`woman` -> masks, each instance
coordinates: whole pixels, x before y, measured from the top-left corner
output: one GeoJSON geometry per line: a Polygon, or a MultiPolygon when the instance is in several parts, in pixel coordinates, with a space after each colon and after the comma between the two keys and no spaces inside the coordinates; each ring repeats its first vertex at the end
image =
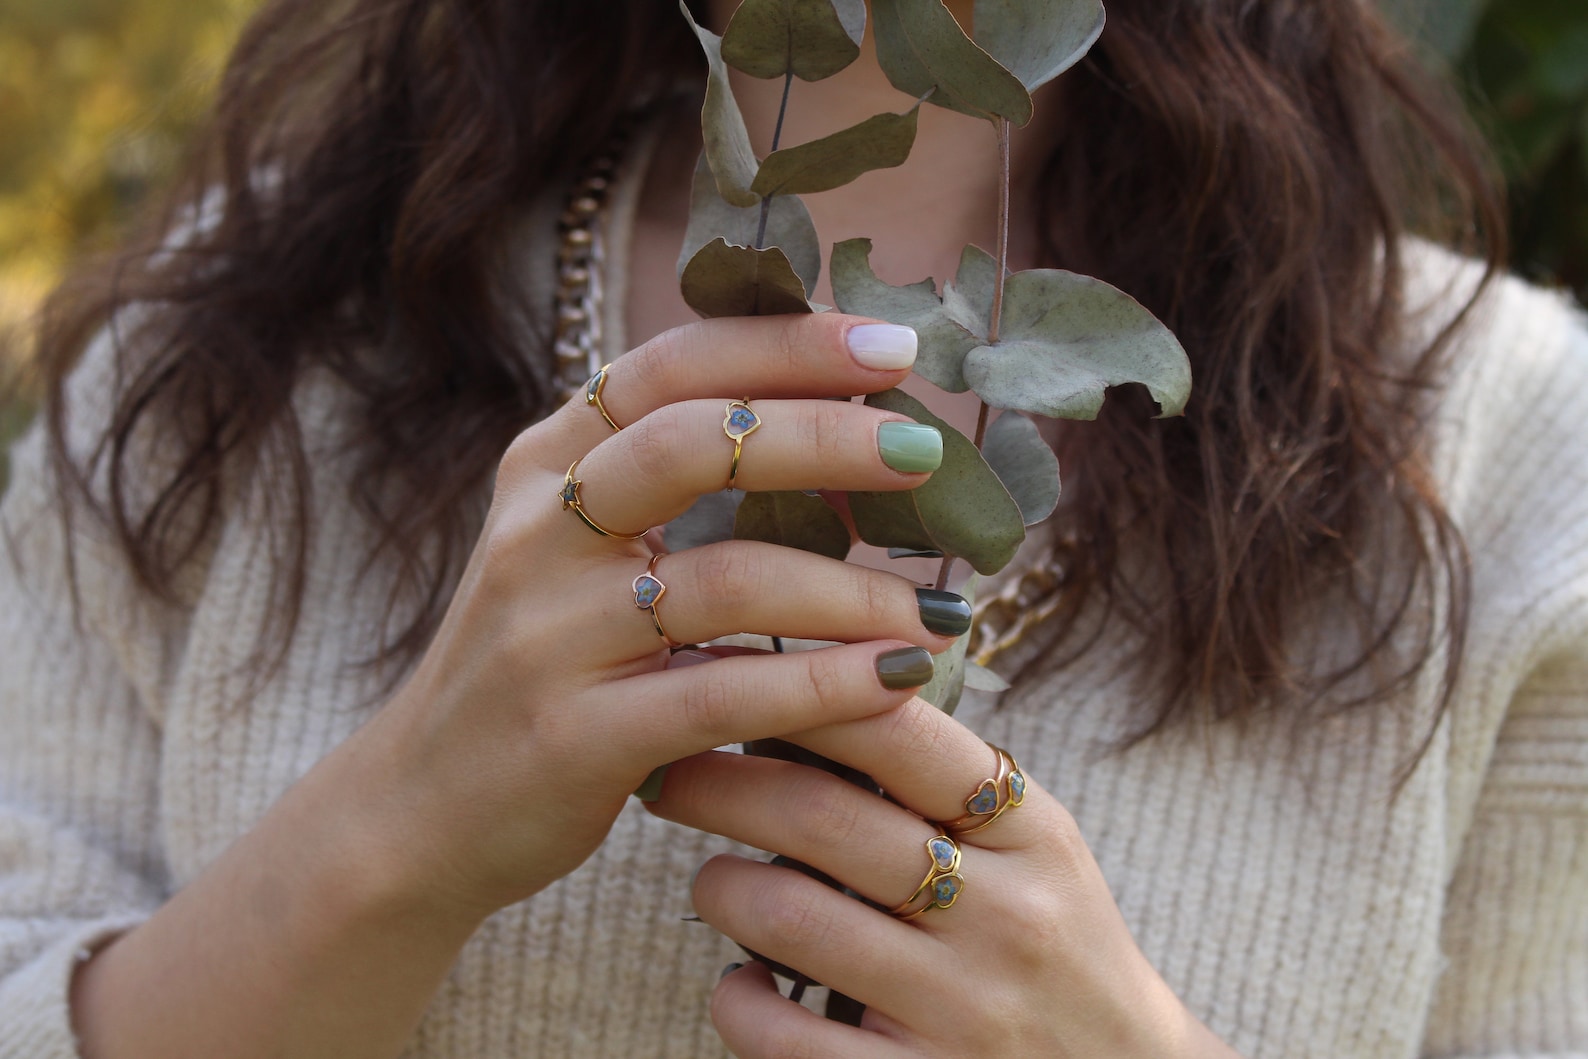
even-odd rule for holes
{"type": "MultiPolygon", "coordinates": [[[[0,1056],[170,1056],[844,1055],[1566,1056],[1588,1050],[1579,989],[1588,974],[1588,455],[1563,395],[1588,383],[1588,336],[1566,305],[1407,238],[1417,206],[1493,244],[1496,214],[1473,155],[1369,8],[1320,0],[1118,0],[1094,57],[1038,98],[1039,123],[1018,140],[1016,265],[1062,264],[1126,286],[1174,327],[1191,354],[1198,392],[1184,421],[1157,422],[1126,393],[1098,423],[1057,430],[1068,492],[1051,534],[1027,544],[1008,581],[1062,580],[1055,614],[998,641],[1014,691],[946,718],[911,695],[965,624],[968,609],[889,572],[743,543],[654,553],[638,535],[717,489],[908,489],[931,473],[931,438],[897,416],[821,398],[879,391],[906,380],[914,344],[899,328],[840,315],[688,323],[673,276],[696,134],[686,107],[624,115],[695,69],[695,45],[668,4],[632,5],[616,30],[604,8],[553,0],[324,5],[277,0],[258,17],[234,58],[211,143],[175,212],[142,245],[59,296],[44,334],[47,422],[16,447],[7,528],[0,894],[0,1056]],[[824,1020],[783,998],[759,961],[715,975],[739,951],[730,938],[868,1005],[860,1027],[824,1020]],[[556,264],[588,243],[554,227],[571,187],[606,195],[573,217],[602,217],[604,295],[581,324],[581,281],[556,264]],[[562,406],[550,312],[561,278],[569,342],[613,357],[599,404],[562,406]],[[875,776],[891,801],[794,764],[711,752],[713,746],[778,735],[875,776]],[[933,820],[956,836],[962,896],[916,916],[937,849],[933,820]],[[660,649],[744,631],[839,642],[793,654],[660,649]],[[881,908],[740,855],[716,835],[810,862],[881,908]],[[762,427],[734,442],[721,436],[724,402],[748,395],[762,427]],[[958,818],[988,777],[1000,812],[984,829],[958,818]],[[627,794],[671,761],[649,812],[627,794]],[[648,614],[635,600],[646,572],[668,588],[648,614]],[[1018,806],[1008,784],[1014,758],[1030,780],[1018,806]]],[[[965,241],[989,242],[994,171],[956,115],[928,111],[910,164],[810,201],[823,237],[872,236],[885,279],[945,274],[965,241]]],[[[899,105],[866,59],[851,75],[796,92],[785,143],[899,105]]],[[[751,129],[766,133],[778,84],[738,86],[751,129]]],[[[720,32],[731,3],[695,11],[720,32]]]]}

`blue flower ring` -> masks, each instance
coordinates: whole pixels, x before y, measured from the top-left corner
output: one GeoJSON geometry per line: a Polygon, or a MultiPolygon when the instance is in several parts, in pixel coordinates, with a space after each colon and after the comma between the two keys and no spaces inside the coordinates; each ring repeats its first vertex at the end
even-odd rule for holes
{"type": "Polygon", "coordinates": [[[604,365],[596,372],[586,384],[584,389],[585,403],[595,408],[613,431],[617,433],[621,429],[608,412],[603,403],[603,393],[608,377],[609,365],[604,365]]]}
{"type": "Polygon", "coordinates": [[[684,646],[671,638],[664,628],[657,610],[657,606],[667,590],[667,586],[656,576],[656,567],[662,555],[653,554],[644,572],[632,581],[635,607],[650,614],[656,632],[671,650],[684,646]]]}
{"type": "Polygon", "coordinates": [[[751,409],[748,397],[742,400],[732,401],[727,405],[723,422],[723,430],[728,439],[734,443],[734,451],[726,488],[734,489],[741,458],[743,440],[761,426],[761,418],[751,409]]]}
{"type": "Polygon", "coordinates": [[[582,481],[575,476],[580,460],[575,460],[566,473],[564,483],[558,494],[563,510],[572,510],[585,525],[601,536],[621,540],[637,540],[643,537],[648,530],[643,530],[637,534],[630,535],[618,533],[605,528],[592,518],[584,509],[580,493],[582,481]]]}
{"type": "Polygon", "coordinates": [[[961,850],[953,838],[941,831],[924,843],[931,862],[925,878],[907,900],[889,910],[892,915],[904,921],[911,920],[934,908],[945,909],[952,907],[965,888],[965,880],[960,872],[961,850]]]}
{"type": "Polygon", "coordinates": [[[938,824],[945,832],[960,837],[976,832],[990,825],[1005,812],[1022,804],[1026,793],[1027,783],[1025,775],[1011,754],[1002,748],[988,744],[998,758],[998,770],[996,776],[982,781],[965,802],[966,813],[955,820],[938,824]]]}

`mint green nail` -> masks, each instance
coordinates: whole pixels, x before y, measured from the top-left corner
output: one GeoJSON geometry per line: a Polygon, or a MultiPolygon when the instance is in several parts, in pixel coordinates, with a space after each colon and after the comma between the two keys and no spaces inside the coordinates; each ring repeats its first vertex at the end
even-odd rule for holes
{"type": "Polygon", "coordinates": [[[892,469],[906,473],[934,472],[941,464],[943,453],[942,434],[933,426],[911,422],[895,422],[882,423],[878,432],[878,447],[883,462],[892,469]]]}

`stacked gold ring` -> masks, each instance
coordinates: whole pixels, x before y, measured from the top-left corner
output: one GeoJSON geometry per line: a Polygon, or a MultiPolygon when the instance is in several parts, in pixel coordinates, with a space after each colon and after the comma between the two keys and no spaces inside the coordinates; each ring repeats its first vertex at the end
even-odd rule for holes
{"type": "Polygon", "coordinates": [[[932,862],[924,879],[907,900],[889,910],[892,915],[904,921],[912,920],[933,908],[946,909],[952,907],[965,886],[965,880],[960,873],[961,851],[954,839],[945,833],[941,832],[924,843],[932,862]]]}
{"type": "Polygon", "coordinates": [[[572,510],[585,525],[601,536],[621,540],[637,540],[643,537],[648,529],[632,535],[618,533],[607,529],[594,520],[583,508],[580,491],[583,482],[574,476],[580,461],[576,459],[566,474],[564,483],[559,495],[563,510],[572,510]]]}
{"type": "Polygon", "coordinates": [[[998,758],[998,770],[995,776],[983,781],[965,803],[966,813],[955,820],[939,824],[946,833],[960,837],[979,831],[991,824],[1006,811],[1022,804],[1026,790],[1026,777],[1009,751],[988,743],[998,758]]]}
{"type": "Polygon", "coordinates": [[[584,391],[586,404],[594,407],[615,433],[621,429],[608,412],[603,403],[603,392],[607,381],[610,365],[604,365],[594,374],[586,384],[584,391]]]}

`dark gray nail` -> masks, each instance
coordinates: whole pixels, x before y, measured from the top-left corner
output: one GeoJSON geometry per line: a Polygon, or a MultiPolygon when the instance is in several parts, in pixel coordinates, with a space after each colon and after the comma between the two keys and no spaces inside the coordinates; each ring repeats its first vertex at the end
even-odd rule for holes
{"type": "Polygon", "coordinates": [[[918,647],[907,647],[886,652],[878,656],[874,665],[881,685],[891,691],[923,686],[931,681],[934,673],[932,656],[925,649],[918,647]]]}
{"type": "Polygon", "coordinates": [[[965,598],[955,593],[917,587],[916,592],[922,624],[930,631],[940,635],[958,637],[970,629],[972,618],[972,608],[965,598]]]}
{"type": "Polygon", "coordinates": [[[736,962],[725,966],[719,975],[719,981],[735,971],[742,968],[745,964],[736,962]]]}

